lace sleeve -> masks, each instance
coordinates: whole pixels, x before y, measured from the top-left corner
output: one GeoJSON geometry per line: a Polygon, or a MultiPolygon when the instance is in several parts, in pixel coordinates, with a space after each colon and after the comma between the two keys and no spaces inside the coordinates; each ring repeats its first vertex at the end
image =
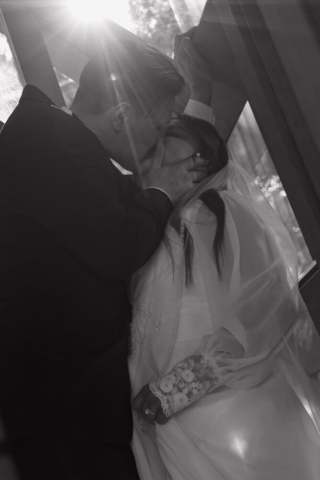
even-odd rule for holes
{"type": "Polygon", "coordinates": [[[198,400],[208,392],[219,386],[221,381],[219,367],[213,358],[207,354],[197,353],[177,363],[171,372],[167,374],[156,382],[151,382],[149,385],[151,391],[161,402],[162,408],[166,416],[168,417],[198,400]]]}

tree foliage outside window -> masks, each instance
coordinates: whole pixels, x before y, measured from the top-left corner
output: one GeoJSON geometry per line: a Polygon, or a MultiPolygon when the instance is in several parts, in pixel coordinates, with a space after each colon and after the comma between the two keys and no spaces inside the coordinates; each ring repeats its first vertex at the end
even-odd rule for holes
{"type": "Polygon", "coordinates": [[[23,89],[22,85],[19,79],[18,73],[14,63],[14,59],[6,37],[4,34],[0,33],[0,121],[5,122],[11,114],[14,109],[17,105],[23,89]]]}
{"type": "Polygon", "coordinates": [[[228,147],[232,157],[236,161],[241,165],[254,180],[255,184],[259,187],[288,230],[297,251],[299,260],[298,273],[300,277],[313,265],[313,261],[284,189],[273,163],[249,104],[247,103],[232,133],[228,142],[228,147]]]}
{"type": "Polygon", "coordinates": [[[180,29],[169,1],[167,0],[129,0],[129,12],[135,25],[133,33],[148,43],[171,57],[173,56],[173,46],[175,34],[176,35],[180,33],[180,29]]]}

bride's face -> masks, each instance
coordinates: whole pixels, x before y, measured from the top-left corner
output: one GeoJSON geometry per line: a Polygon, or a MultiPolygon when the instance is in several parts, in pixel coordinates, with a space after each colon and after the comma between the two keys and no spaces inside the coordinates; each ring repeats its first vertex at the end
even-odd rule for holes
{"type": "Polygon", "coordinates": [[[188,133],[187,131],[177,125],[170,124],[166,132],[166,135],[164,143],[165,151],[165,156],[162,165],[165,166],[174,164],[193,156],[197,153],[197,145],[192,137],[188,133]]]}

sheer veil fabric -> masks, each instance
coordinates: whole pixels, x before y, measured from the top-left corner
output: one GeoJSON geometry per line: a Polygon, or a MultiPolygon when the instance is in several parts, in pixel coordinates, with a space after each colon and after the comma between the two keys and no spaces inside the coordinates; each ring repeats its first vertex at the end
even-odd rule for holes
{"type": "Polygon", "coordinates": [[[133,307],[132,348],[129,365],[133,397],[148,383],[160,379],[180,361],[198,352],[206,356],[217,372],[217,383],[206,395],[174,414],[165,425],[152,426],[134,413],[134,436],[132,444],[141,480],[287,480],[318,480],[320,468],[320,387],[313,374],[320,369],[320,340],[298,291],[297,254],[285,227],[252,180],[241,167],[229,161],[226,167],[193,189],[177,207],[182,218],[180,236],[169,223],[166,232],[167,242],[163,242],[148,263],[135,274],[131,282],[130,294],[133,307]],[[216,227],[216,218],[198,198],[204,190],[217,188],[226,208],[226,214],[220,278],[212,248],[216,227]],[[188,227],[194,241],[193,283],[186,287],[183,246],[184,224],[188,227]]]}

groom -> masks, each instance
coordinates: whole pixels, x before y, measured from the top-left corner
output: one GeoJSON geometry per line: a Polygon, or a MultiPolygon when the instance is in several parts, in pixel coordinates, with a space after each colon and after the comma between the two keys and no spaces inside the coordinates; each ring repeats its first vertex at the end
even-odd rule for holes
{"type": "Polygon", "coordinates": [[[130,312],[126,291],[126,281],[134,271],[142,266],[157,248],[173,205],[204,174],[194,171],[204,163],[190,159],[176,166],[160,168],[164,153],[158,134],[170,119],[175,96],[183,87],[183,79],[164,55],[131,38],[101,49],[89,62],[82,73],[78,90],[71,110],[58,108],[37,87],[27,86],[16,108],[0,134],[0,254],[1,258],[0,281],[1,308],[0,337],[0,414],[4,422],[9,446],[14,456],[22,480],[103,480],[138,479],[130,445],[132,426],[127,358],[130,312]],[[140,188],[133,181],[131,176],[123,176],[111,162],[110,157],[135,174],[140,188]]]}

